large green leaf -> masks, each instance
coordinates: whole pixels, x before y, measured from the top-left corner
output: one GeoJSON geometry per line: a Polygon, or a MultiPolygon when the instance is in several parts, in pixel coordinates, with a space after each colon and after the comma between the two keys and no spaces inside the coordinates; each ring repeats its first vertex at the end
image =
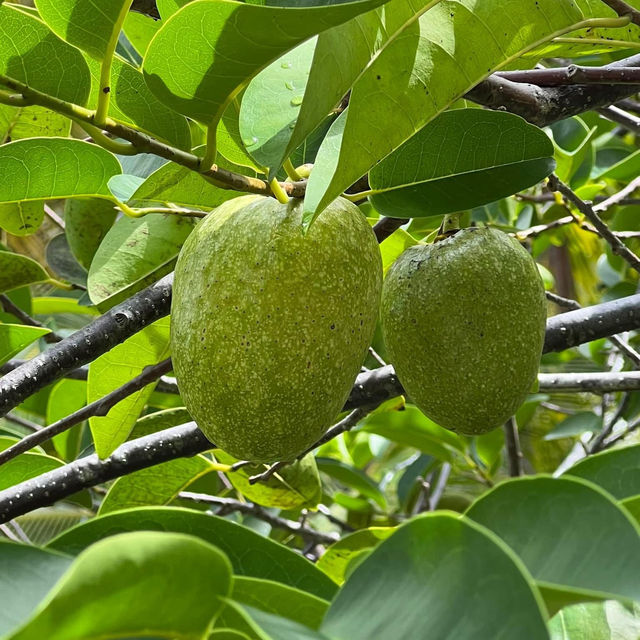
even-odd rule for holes
{"type": "Polygon", "coordinates": [[[44,217],[44,210],[43,203],[38,201],[16,202],[0,204],[0,227],[13,235],[20,236],[24,236],[32,234],[39,228],[43,221],[44,217]]]}
{"type": "Polygon", "coordinates": [[[230,603],[244,620],[251,631],[251,639],[256,640],[333,640],[321,632],[311,629],[305,625],[276,614],[268,613],[262,610],[246,605],[239,605],[235,603],[230,603]]]}
{"type": "Polygon", "coordinates": [[[160,22],[146,15],[132,11],[129,11],[123,24],[123,31],[129,41],[137,51],[141,57],[143,57],[150,42],[159,29],[161,24],[160,22]]]}
{"type": "Polygon", "coordinates": [[[322,472],[335,479],[346,486],[357,491],[377,504],[382,510],[386,509],[386,498],[376,482],[361,470],[333,458],[319,458],[317,460],[318,469],[322,472]]]}
{"type": "Polygon", "coordinates": [[[564,609],[554,616],[549,625],[552,640],[634,640],[640,637],[640,605],[634,604],[631,609],[616,601],[608,601],[603,603],[589,603],[573,605],[564,609]]]}
{"type": "Polygon", "coordinates": [[[47,551],[26,545],[16,544],[0,539],[0,602],[0,635],[4,638],[6,633],[14,629],[31,615],[33,611],[48,592],[69,567],[73,559],[57,552],[47,551]]]}
{"type": "Polygon", "coordinates": [[[444,0],[425,12],[410,19],[398,35],[389,41],[354,85],[348,108],[334,124],[320,150],[306,191],[305,208],[309,219],[375,165],[489,74],[538,44],[567,31],[582,19],[582,14],[572,0],[541,0],[523,3],[518,0],[503,1],[498,12],[494,0],[444,0]],[[383,134],[371,135],[383,129],[383,134]]]}
{"type": "MultiPolygon", "coordinates": [[[[89,365],[87,400],[90,403],[103,397],[141,373],[146,366],[156,364],[169,356],[169,318],[162,318],[95,360],[89,365]]],[[[150,384],[125,398],[113,407],[105,417],[91,417],[89,422],[97,454],[104,459],[126,440],[149,397],[155,384],[150,384]]]]}
{"type": "Polygon", "coordinates": [[[422,638],[461,640],[526,638],[531,640],[548,638],[541,599],[524,565],[494,534],[457,514],[442,512],[420,516],[399,527],[396,532],[380,544],[356,569],[333,601],[321,628],[328,636],[353,640],[376,638],[393,638],[399,640],[422,638]]]}
{"type": "Polygon", "coordinates": [[[139,218],[122,217],[109,229],[96,252],[91,263],[88,280],[88,292],[92,302],[104,311],[154,282],[171,271],[184,241],[193,229],[196,222],[196,218],[167,214],[149,214],[139,218]]]}
{"type": "Polygon", "coordinates": [[[553,144],[543,131],[515,115],[503,112],[474,109],[457,109],[441,114],[370,171],[369,180],[373,195],[371,199],[373,206],[384,215],[401,218],[424,217],[464,210],[492,202],[532,186],[549,175],[555,168],[553,144]]]}
{"type": "Polygon", "coordinates": [[[170,461],[135,472],[117,479],[111,487],[101,504],[98,515],[104,515],[111,512],[133,507],[148,505],[165,505],[175,498],[179,492],[191,483],[214,469],[210,460],[201,455],[190,458],[183,458],[170,461]]]}
{"type": "Polygon", "coordinates": [[[36,327],[13,324],[6,324],[2,323],[0,326],[0,364],[3,364],[21,351],[27,346],[42,336],[51,333],[49,329],[42,327],[36,327]]]}
{"type": "Polygon", "coordinates": [[[234,573],[277,581],[313,594],[321,598],[331,599],[338,587],[311,563],[297,553],[242,526],[228,520],[189,509],[176,508],[143,507],[114,513],[88,521],[66,532],[51,542],[48,546],[66,553],[76,554],[97,540],[127,531],[146,530],[175,531],[197,536],[217,546],[229,557],[234,569],[234,573]]]}
{"type": "Polygon", "coordinates": [[[161,101],[177,111],[207,125],[221,117],[227,104],[258,72],[287,51],[316,34],[383,3],[384,0],[368,0],[302,9],[265,6],[228,1],[203,0],[188,4],[167,20],[149,46],[145,58],[143,68],[149,86],[161,101]]]}
{"type": "Polygon", "coordinates": [[[94,0],[35,0],[40,15],[53,31],[65,40],[99,60],[113,54],[122,23],[131,4],[131,0],[99,0],[99,4],[94,0]]]}
{"type": "Polygon", "coordinates": [[[18,631],[10,636],[10,640],[82,640],[92,638],[160,635],[174,638],[200,640],[231,590],[231,568],[227,557],[213,546],[195,537],[176,533],[134,532],[116,536],[97,542],[79,555],[63,577],[40,605],[32,619],[18,631]]]}
{"type": "Polygon", "coordinates": [[[315,37],[300,45],[274,62],[261,72],[251,81],[244,94],[240,111],[239,124],[240,135],[248,151],[260,166],[270,167],[273,173],[278,171],[298,116],[303,97],[316,43],[315,37]]]}
{"type": "Polygon", "coordinates": [[[50,281],[50,276],[39,263],[32,259],[18,254],[7,251],[0,251],[0,293],[13,290],[34,283],[50,281]]]}
{"type": "Polygon", "coordinates": [[[619,508],[611,497],[595,485],[577,478],[555,478],[540,476],[506,481],[482,496],[466,511],[469,517],[492,530],[516,552],[542,588],[550,611],[554,612],[564,605],[591,599],[624,598],[640,601],[640,529],[627,512],[619,508]]]}
{"type": "Polygon", "coordinates": [[[90,77],[89,70],[81,53],[76,49],[57,37],[43,22],[13,7],[4,4],[0,9],[0,73],[22,82],[52,96],[81,105],[85,105],[89,96],[90,86],[90,77]]]}
{"type": "Polygon", "coordinates": [[[0,146],[0,202],[13,202],[64,198],[78,196],[101,196],[105,198],[112,198],[107,186],[109,178],[122,172],[117,157],[100,147],[80,140],[61,138],[34,138],[13,142],[0,146]]]}
{"type": "Polygon", "coordinates": [[[329,547],[317,562],[317,566],[336,582],[341,585],[346,580],[351,563],[360,559],[393,533],[395,527],[372,527],[367,529],[361,529],[345,536],[329,547]]]}
{"type": "Polygon", "coordinates": [[[582,460],[564,473],[568,475],[582,478],[598,485],[619,500],[640,495],[640,443],[626,447],[602,452],[596,455],[590,456],[582,460]]]}
{"type": "MultiPolygon", "coordinates": [[[[251,484],[249,480],[251,476],[264,471],[265,465],[248,465],[228,474],[228,479],[235,489],[247,499],[263,506],[284,509],[293,509],[301,507],[315,507],[322,498],[322,489],[315,460],[311,454],[285,467],[272,476],[265,482],[251,484]]],[[[234,464],[238,460],[223,452],[216,449],[215,456],[218,461],[224,464],[234,464]]]]}

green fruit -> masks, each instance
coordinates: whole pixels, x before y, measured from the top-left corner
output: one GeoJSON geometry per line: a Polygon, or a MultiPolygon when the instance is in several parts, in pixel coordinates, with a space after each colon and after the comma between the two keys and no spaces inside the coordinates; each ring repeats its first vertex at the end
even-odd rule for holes
{"type": "Polygon", "coordinates": [[[413,246],[403,253],[390,270],[384,284],[382,300],[382,322],[384,339],[400,381],[416,405],[437,424],[462,434],[473,435],[483,434],[499,426],[515,413],[536,379],[544,339],[546,306],[543,284],[533,259],[516,240],[496,229],[464,229],[444,240],[430,245],[413,246]]]}
{"type": "Polygon", "coordinates": [[[302,202],[296,200],[284,205],[269,197],[245,196],[228,201],[207,217],[186,240],[176,265],[172,307],[172,337],[174,369],[185,405],[204,433],[214,444],[237,458],[260,462],[292,459],[320,437],[341,410],[365,356],[375,327],[382,281],[381,258],[375,235],[357,206],[341,198],[328,206],[304,235],[302,229],[302,202]]]}

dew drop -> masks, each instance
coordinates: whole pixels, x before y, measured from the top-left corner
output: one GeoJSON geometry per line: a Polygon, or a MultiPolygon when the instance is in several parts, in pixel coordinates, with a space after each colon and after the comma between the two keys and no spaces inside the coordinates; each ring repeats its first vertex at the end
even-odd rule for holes
{"type": "Polygon", "coordinates": [[[293,91],[294,90],[294,86],[292,82],[286,81],[285,83],[285,87],[289,90],[293,91]]]}
{"type": "Polygon", "coordinates": [[[303,96],[297,96],[293,98],[292,98],[290,102],[291,106],[298,106],[302,104],[303,100],[303,96]]]}
{"type": "Polygon", "coordinates": [[[282,62],[281,64],[281,68],[286,69],[287,69],[291,68],[291,64],[287,62],[282,62]]]}
{"type": "Polygon", "coordinates": [[[254,145],[258,142],[258,138],[254,136],[250,137],[252,138],[243,139],[243,144],[247,147],[253,146],[254,145]]]}

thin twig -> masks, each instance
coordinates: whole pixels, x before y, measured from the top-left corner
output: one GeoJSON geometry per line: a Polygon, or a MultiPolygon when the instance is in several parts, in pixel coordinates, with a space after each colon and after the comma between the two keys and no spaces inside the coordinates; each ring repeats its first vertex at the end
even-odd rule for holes
{"type": "Polygon", "coordinates": [[[637,133],[640,132],[640,118],[637,117],[615,106],[610,106],[597,109],[597,111],[607,119],[620,125],[629,130],[637,133]]]}
{"type": "Polygon", "coordinates": [[[33,318],[19,307],[5,294],[0,294],[0,304],[5,312],[10,314],[17,318],[21,323],[25,325],[40,328],[47,329],[51,332],[44,335],[43,338],[46,342],[51,344],[56,342],[60,342],[63,338],[59,335],[46,327],[41,323],[33,318]]]}
{"type": "Polygon", "coordinates": [[[61,229],[64,231],[66,226],[64,221],[50,206],[45,203],[44,206],[44,211],[47,216],[51,220],[61,229]]]}
{"type": "Polygon", "coordinates": [[[383,242],[388,237],[403,225],[410,221],[407,219],[384,217],[377,221],[373,228],[374,232],[379,243],[383,242]]]}
{"type": "Polygon", "coordinates": [[[538,387],[541,392],[582,392],[605,393],[625,391],[635,391],[640,390],[640,371],[625,371],[623,372],[600,372],[578,373],[539,373],[538,378],[538,387]]]}
{"type": "Polygon", "coordinates": [[[523,455],[520,446],[518,428],[515,418],[511,417],[504,425],[505,439],[505,447],[507,452],[509,465],[509,475],[512,477],[518,477],[523,475],[523,455]]]}
{"type": "Polygon", "coordinates": [[[43,427],[34,422],[31,421],[11,413],[9,413],[4,416],[4,419],[23,427],[27,429],[32,433],[36,432],[41,431],[43,427]]]}
{"type": "MultiPolygon", "coordinates": [[[[358,422],[378,405],[363,407],[359,407],[350,412],[348,415],[333,426],[317,441],[297,456],[295,460],[299,460],[315,449],[330,441],[339,435],[348,431],[358,424],[358,422]]],[[[271,465],[266,471],[250,477],[249,482],[252,484],[262,481],[266,481],[276,472],[291,462],[286,461],[281,461],[271,465]]]]}
{"type": "MultiPolygon", "coordinates": [[[[640,186],[640,175],[630,182],[621,190],[600,203],[593,206],[593,211],[597,213],[606,212],[609,208],[622,202],[629,196],[635,192],[640,186]]],[[[615,234],[619,237],[621,235],[615,234]]]]}
{"type": "Polygon", "coordinates": [[[599,450],[604,450],[610,448],[640,428],[640,418],[629,425],[621,432],[605,442],[600,446],[599,450]]]}
{"type": "Polygon", "coordinates": [[[304,524],[287,519],[271,514],[262,507],[254,503],[238,501],[234,499],[184,491],[179,493],[178,498],[189,500],[201,503],[223,507],[227,511],[233,511],[252,516],[264,521],[273,527],[278,528],[318,544],[330,545],[339,540],[339,535],[320,532],[304,524]]]}
{"type": "Polygon", "coordinates": [[[623,258],[636,271],[640,272],[640,258],[623,244],[621,240],[613,233],[594,210],[590,204],[582,200],[574,191],[552,174],[549,178],[549,185],[551,189],[560,193],[580,211],[593,225],[604,240],[609,243],[613,252],[623,258]]]}
{"type": "Polygon", "coordinates": [[[91,417],[107,415],[110,409],[123,399],[129,396],[153,382],[172,369],[171,359],[169,358],[157,364],[148,366],[136,377],[107,395],[87,405],[81,409],[25,437],[15,444],[0,452],[0,466],[24,452],[47,441],[53,437],[65,431],[91,417]]]}

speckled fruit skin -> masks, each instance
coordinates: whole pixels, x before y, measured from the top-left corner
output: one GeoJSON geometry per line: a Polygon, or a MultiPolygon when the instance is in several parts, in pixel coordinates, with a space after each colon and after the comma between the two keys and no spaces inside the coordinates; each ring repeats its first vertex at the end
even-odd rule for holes
{"type": "Polygon", "coordinates": [[[174,369],[185,405],[209,440],[236,458],[260,462],[290,460],[318,439],[340,412],[369,347],[378,314],[382,282],[381,257],[377,241],[364,216],[354,204],[342,199],[335,201],[318,217],[305,236],[301,228],[302,202],[295,199],[285,206],[272,198],[245,195],[223,204],[203,221],[186,240],[176,265],[172,307],[172,337],[174,369]]]}
{"type": "Polygon", "coordinates": [[[497,230],[484,228],[463,230],[436,244],[413,246],[403,253],[390,270],[384,283],[381,307],[383,336],[400,381],[416,405],[437,424],[462,434],[479,436],[501,425],[516,412],[536,379],[544,338],[546,314],[546,304],[543,284],[533,259],[516,240],[497,230]]]}

